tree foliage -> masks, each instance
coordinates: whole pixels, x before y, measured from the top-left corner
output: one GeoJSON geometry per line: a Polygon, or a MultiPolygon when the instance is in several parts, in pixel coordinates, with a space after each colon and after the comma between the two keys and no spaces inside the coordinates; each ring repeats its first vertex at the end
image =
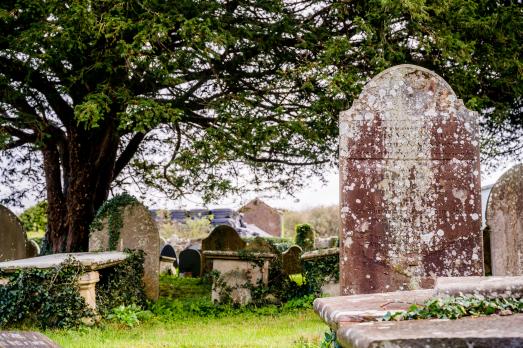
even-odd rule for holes
{"type": "Polygon", "coordinates": [[[521,48],[523,15],[519,1],[457,0],[434,1],[412,0],[329,1],[303,0],[224,0],[174,1],[4,0],[0,5],[0,145],[2,150],[1,181],[11,191],[2,201],[18,202],[27,193],[36,192],[47,197],[49,205],[49,238],[54,250],[86,248],[88,225],[112,188],[130,186],[176,198],[189,193],[198,193],[208,200],[254,187],[291,191],[305,183],[308,176],[323,173],[325,166],[337,165],[337,114],[351,103],[367,80],[385,68],[401,63],[414,63],[432,69],[444,77],[468,106],[483,112],[487,153],[520,153],[521,142],[514,143],[523,128],[521,116],[522,72],[521,48]]]}

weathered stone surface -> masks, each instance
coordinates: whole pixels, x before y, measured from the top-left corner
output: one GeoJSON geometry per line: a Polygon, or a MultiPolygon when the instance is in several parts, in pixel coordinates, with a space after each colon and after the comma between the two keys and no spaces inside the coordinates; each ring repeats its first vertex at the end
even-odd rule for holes
{"type": "MultiPolygon", "coordinates": [[[[145,293],[149,299],[156,300],[159,294],[159,275],[160,237],[157,227],[148,209],[144,206],[140,204],[133,204],[124,208],[122,217],[123,221],[123,225],[120,231],[120,235],[117,244],[116,250],[121,251],[127,248],[133,250],[141,250],[145,251],[144,274],[145,293]]],[[[106,218],[103,222],[103,228],[100,230],[91,231],[89,242],[89,251],[99,251],[108,250],[109,246],[109,242],[108,223],[106,218]]]]}
{"type": "Polygon", "coordinates": [[[37,332],[5,331],[0,331],[0,348],[18,348],[22,347],[39,348],[59,348],[61,347],[42,334],[37,332]]]}
{"type": "Polygon", "coordinates": [[[26,243],[26,257],[29,258],[35,257],[39,255],[40,253],[40,246],[33,240],[27,240],[26,243]]]}
{"type": "Polygon", "coordinates": [[[303,253],[301,257],[303,261],[326,257],[339,255],[340,251],[340,249],[336,247],[335,248],[331,248],[315,250],[303,253]]]}
{"type": "Polygon", "coordinates": [[[437,278],[435,286],[435,291],[437,295],[448,295],[452,296],[469,295],[481,295],[489,298],[510,297],[523,297],[523,276],[494,276],[490,277],[461,277],[437,278]]]}
{"type": "Polygon", "coordinates": [[[246,244],[240,237],[234,228],[226,225],[220,225],[213,229],[213,231],[206,238],[202,240],[202,250],[205,251],[209,250],[232,251],[237,251],[245,248],[246,244]]]}
{"type": "Polygon", "coordinates": [[[283,271],[287,274],[298,274],[302,272],[301,257],[302,253],[302,249],[298,246],[294,245],[282,253],[282,267],[283,271]]]}
{"type": "Polygon", "coordinates": [[[478,347],[523,347],[523,315],[506,316],[470,317],[457,320],[417,320],[393,322],[377,322],[357,324],[340,328],[337,332],[337,338],[343,347],[359,348],[384,347],[390,348],[399,347],[409,348],[444,347],[461,348],[478,347]]]}
{"type": "Polygon", "coordinates": [[[477,114],[466,109],[447,83],[435,73],[420,67],[409,65],[400,65],[382,72],[368,83],[350,110],[340,113],[340,204],[342,227],[340,238],[340,278],[343,294],[367,293],[424,288],[432,286],[434,276],[470,276],[483,274],[483,256],[480,230],[481,218],[478,127],[477,114]]]}
{"type": "Polygon", "coordinates": [[[7,208],[0,205],[0,261],[4,261],[11,260],[26,258],[26,235],[21,223],[14,213],[13,213],[7,208]]]}
{"type": "Polygon", "coordinates": [[[394,312],[405,311],[413,304],[421,304],[435,295],[434,290],[416,290],[412,291],[402,291],[383,293],[369,294],[365,294],[327,298],[317,298],[313,304],[313,308],[326,324],[333,328],[337,328],[349,323],[354,323],[379,320],[388,312],[394,312]]]}
{"type": "Polygon", "coordinates": [[[519,164],[508,171],[499,179],[492,189],[488,201],[486,214],[487,224],[490,228],[490,239],[491,251],[492,273],[495,276],[514,275],[523,275],[523,164],[519,164]]]}
{"type": "Polygon", "coordinates": [[[92,271],[109,267],[116,265],[124,261],[129,256],[126,253],[117,251],[110,251],[108,252],[93,252],[71,253],[62,253],[10,261],[0,262],[0,270],[7,272],[13,272],[20,269],[37,268],[43,269],[48,268],[53,268],[59,265],[68,259],[72,258],[78,261],[84,266],[86,271],[92,271]]]}
{"type": "Polygon", "coordinates": [[[258,198],[248,202],[248,203],[239,210],[243,215],[243,220],[248,224],[252,224],[273,236],[281,237],[282,227],[282,217],[278,210],[274,209],[258,198]]]}
{"type": "Polygon", "coordinates": [[[253,253],[249,255],[249,259],[243,259],[242,255],[238,252],[232,251],[204,251],[204,255],[206,259],[211,261],[213,270],[219,272],[219,279],[214,281],[212,292],[212,298],[213,302],[226,302],[229,300],[236,304],[244,305],[249,303],[252,299],[251,290],[248,286],[255,286],[261,282],[265,285],[268,285],[269,267],[269,261],[275,258],[277,254],[267,253],[253,253]]]}

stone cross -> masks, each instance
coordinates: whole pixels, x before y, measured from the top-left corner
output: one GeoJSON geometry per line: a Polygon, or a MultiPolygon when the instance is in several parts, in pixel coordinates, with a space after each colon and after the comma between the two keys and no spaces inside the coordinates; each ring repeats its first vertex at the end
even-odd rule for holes
{"type": "Polygon", "coordinates": [[[515,275],[523,275],[523,164],[519,164],[508,171],[498,180],[492,189],[488,201],[486,214],[487,224],[490,228],[491,257],[492,263],[492,275],[506,276],[515,275]]]}
{"type": "Polygon", "coordinates": [[[370,293],[431,287],[435,276],[462,276],[483,275],[483,254],[480,230],[481,218],[478,118],[476,113],[468,110],[446,82],[438,75],[426,69],[410,65],[399,65],[382,72],[367,83],[359,97],[348,111],[340,113],[340,208],[342,224],[340,239],[340,278],[342,294],[370,293]]]}

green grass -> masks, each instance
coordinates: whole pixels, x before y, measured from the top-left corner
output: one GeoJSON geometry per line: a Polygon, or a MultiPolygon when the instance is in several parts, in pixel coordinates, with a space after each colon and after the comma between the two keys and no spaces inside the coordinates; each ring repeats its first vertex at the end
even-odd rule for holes
{"type": "Polygon", "coordinates": [[[152,318],[132,328],[117,323],[104,321],[96,327],[73,330],[48,330],[43,333],[63,347],[102,347],[106,348],[119,347],[302,347],[317,347],[327,327],[311,309],[280,308],[273,306],[251,309],[236,309],[224,306],[217,308],[210,304],[210,285],[202,283],[197,279],[162,276],[160,284],[161,299],[150,308],[154,314],[152,318]]]}

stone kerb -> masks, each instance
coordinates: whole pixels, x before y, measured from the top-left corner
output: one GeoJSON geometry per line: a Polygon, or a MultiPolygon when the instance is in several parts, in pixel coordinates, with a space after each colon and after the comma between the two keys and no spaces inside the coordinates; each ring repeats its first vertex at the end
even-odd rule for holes
{"type": "Polygon", "coordinates": [[[21,223],[15,214],[5,207],[0,204],[0,261],[22,259],[26,257],[26,234],[21,223]]]}
{"type": "Polygon", "coordinates": [[[343,294],[354,294],[425,288],[432,286],[436,276],[474,276],[483,274],[482,238],[480,232],[481,218],[478,119],[477,113],[468,110],[442,78],[427,69],[410,65],[399,65],[384,71],[370,81],[350,109],[340,114],[340,209],[342,225],[340,236],[340,278],[343,294]]]}
{"type": "Polygon", "coordinates": [[[523,163],[515,166],[502,175],[493,187],[488,199],[486,215],[487,224],[490,229],[490,234],[492,273],[495,276],[523,275],[523,163]]]}
{"type": "MultiPolygon", "coordinates": [[[[145,292],[148,298],[152,300],[157,300],[159,295],[160,248],[160,236],[156,225],[148,209],[140,203],[135,203],[123,207],[121,216],[122,220],[122,226],[119,232],[119,237],[116,243],[116,251],[124,251],[125,249],[138,250],[143,250],[145,253],[144,268],[144,278],[145,292]]],[[[102,228],[99,230],[92,230],[89,239],[89,251],[106,251],[110,249],[109,242],[110,239],[108,217],[102,220],[102,228]]]]}

